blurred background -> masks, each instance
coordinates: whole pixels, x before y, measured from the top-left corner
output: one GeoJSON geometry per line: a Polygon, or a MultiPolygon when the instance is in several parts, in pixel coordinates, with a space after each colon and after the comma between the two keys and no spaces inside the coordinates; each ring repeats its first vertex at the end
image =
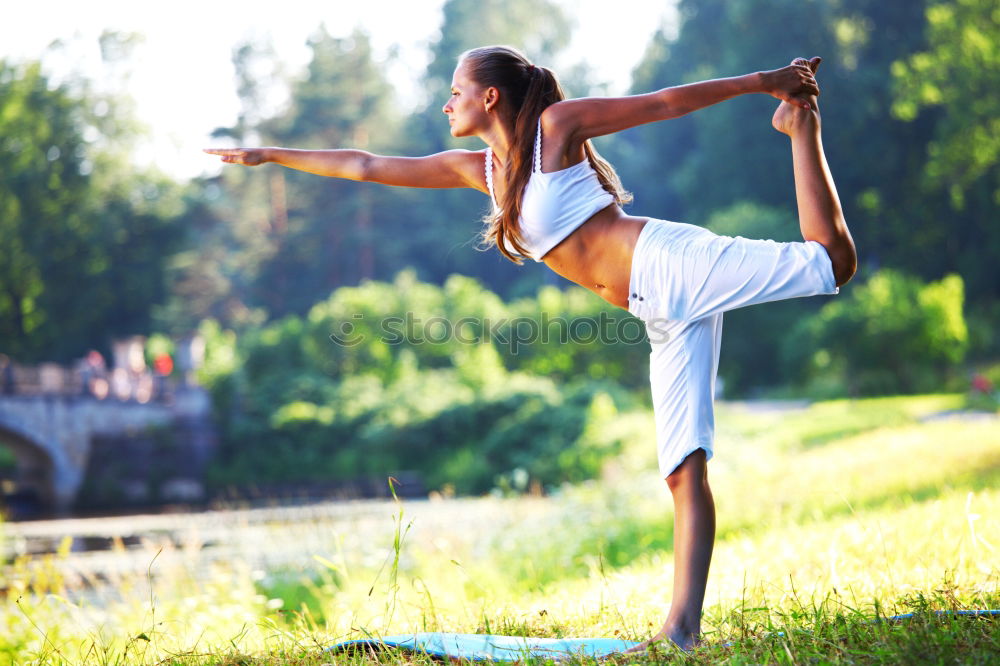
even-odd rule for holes
{"type": "MultiPolygon", "coordinates": [[[[860,255],[859,273],[837,296],[770,304],[727,314],[720,374],[723,400],[800,401],[928,393],[951,393],[948,409],[996,412],[1000,377],[1000,223],[1000,26],[997,0],[834,1],[768,0],[601,3],[581,0],[432,0],[407,3],[181,3],[167,15],[130,3],[36,3],[0,25],[0,472],[8,519],[204,505],[225,501],[386,496],[388,475],[399,479],[401,495],[535,493],[597,477],[610,461],[649,433],[648,345],[627,340],[551,339],[512,349],[482,325],[476,344],[416,326],[411,343],[390,345],[378,333],[386,317],[495,322],[548,318],[610,320],[621,329],[632,317],[533,263],[519,267],[475,246],[487,198],[474,191],[420,191],[330,180],[274,167],[222,169],[204,146],[279,145],[302,148],[352,147],[405,156],[480,145],[451,139],[442,110],[457,55],[471,46],[508,42],[557,71],[571,96],[620,94],[779,67],[798,56],[819,55],[825,147],[860,255]],[[349,321],[361,343],[345,347],[330,340],[349,321]],[[639,427],[624,417],[643,414],[639,427]]],[[[784,240],[799,239],[788,141],[769,126],[776,100],[760,95],[739,98],[683,118],[597,140],[636,199],[628,212],[707,226],[718,233],[784,240]]]]}

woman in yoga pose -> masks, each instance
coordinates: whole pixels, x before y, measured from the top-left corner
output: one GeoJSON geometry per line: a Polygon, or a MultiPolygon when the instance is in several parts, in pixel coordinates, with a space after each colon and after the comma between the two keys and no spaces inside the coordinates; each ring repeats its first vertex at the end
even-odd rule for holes
{"type": "Polygon", "coordinates": [[[305,151],[281,148],[207,149],[225,162],[253,166],[268,162],[325,176],[403,186],[436,188],[469,187],[490,195],[494,206],[482,237],[515,263],[529,257],[645,321],[651,347],[650,366],[659,466],[675,502],[674,583],[670,613],[660,631],[637,649],[667,639],[686,650],[696,645],[715,533],[715,512],[706,466],[713,453],[713,399],[724,311],[748,305],[787,298],[834,293],[856,272],[856,252],[822,148],[815,73],[821,59],[797,59],[784,68],[683,85],[627,97],[565,99],[555,75],[509,47],[483,47],[464,52],[454,73],[450,98],[444,106],[453,137],[478,137],[488,145],[483,151],[451,150],[424,157],[387,157],[350,149],[305,151]],[[718,236],[700,227],[625,214],[620,206],[629,200],[612,167],[595,153],[589,139],[643,124],[670,119],[748,92],[769,94],[781,100],[772,120],[774,128],[790,137],[795,185],[802,242],[789,243],[718,236]]]}

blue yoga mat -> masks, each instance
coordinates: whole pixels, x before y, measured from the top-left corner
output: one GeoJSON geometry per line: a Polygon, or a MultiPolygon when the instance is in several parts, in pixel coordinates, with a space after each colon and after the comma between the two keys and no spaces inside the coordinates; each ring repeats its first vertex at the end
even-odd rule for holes
{"type": "MultiPolygon", "coordinates": [[[[571,657],[584,657],[599,658],[623,652],[640,643],[618,639],[600,638],[577,638],[565,639],[429,632],[368,639],[346,641],[332,646],[329,651],[336,652],[368,648],[379,650],[397,649],[444,658],[460,658],[475,661],[518,661],[530,658],[540,658],[561,659],[571,657]]],[[[936,616],[965,616],[993,618],[1000,616],[1000,610],[972,610],[942,611],[933,611],[936,616]]],[[[870,622],[895,622],[913,619],[917,614],[910,613],[877,619],[870,622]]],[[[733,647],[733,642],[722,643],[721,647],[733,647]]],[[[784,632],[779,631],[768,635],[784,636],[784,632]]]]}
{"type": "Polygon", "coordinates": [[[345,641],[330,648],[333,652],[369,647],[375,649],[400,649],[433,656],[461,658],[476,661],[517,661],[536,657],[559,659],[577,656],[598,658],[622,652],[639,643],[624,640],[603,638],[581,638],[565,639],[446,633],[433,632],[384,637],[379,639],[345,641]]]}
{"type": "MultiPolygon", "coordinates": [[[[958,610],[954,611],[948,610],[942,610],[932,611],[935,616],[946,616],[951,615],[960,616],[987,617],[991,618],[1000,616],[1000,610],[992,609],[987,610],[958,610]]],[[[920,614],[917,613],[908,613],[885,618],[885,621],[891,622],[912,619],[920,614]]]]}

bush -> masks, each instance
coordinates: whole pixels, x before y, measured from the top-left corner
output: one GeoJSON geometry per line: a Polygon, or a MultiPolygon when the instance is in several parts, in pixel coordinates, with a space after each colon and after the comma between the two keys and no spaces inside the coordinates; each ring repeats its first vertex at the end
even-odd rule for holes
{"type": "Polygon", "coordinates": [[[243,332],[238,338],[209,321],[202,328],[207,342],[202,381],[212,392],[221,434],[220,456],[210,475],[213,485],[284,484],[297,481],[351,481],[417,471],[431,488],[449,485],[463,493],[481,493],[515,478],[547,486],[594,477],[605,458],[620,449],[622,436],[603,426],[634,399],[616,381],[641,381],[642,397],[647,396],[647,346],[640,344],[589,342],[525,341],[514,354],[498,333],[510,335],[510,323],[542,312],[565,322],[584,317],[594,322],[607,307],[585,290],[542,289],[536,300],[524,299],[509,307],[470,278],[452,276],[442,288],[417,282],[411,272],[403,271],[392,284],[372,282],[338,290],[303,318],[291,316],[243,332]],[[433,329],[468,321],[460,336],[433,329]],[[402,339],[386,339],[399,332],[402,339]]]}
{"type": "Polygon", "coordinates": [[[968,335],[963,314],[963,283],[960,276],[950,275],[937,282],[928,283],[894,270],[884,269],[874,274],[867,283],[852,290],[848,297],[831,301],[817,314],[802,323],[787,348],[786,360],[807,383],[829,385],[831,380],[852,395],[883,395],[897,393],[933,392],[947,383],[963,359],[968,345],[968,335]]]}

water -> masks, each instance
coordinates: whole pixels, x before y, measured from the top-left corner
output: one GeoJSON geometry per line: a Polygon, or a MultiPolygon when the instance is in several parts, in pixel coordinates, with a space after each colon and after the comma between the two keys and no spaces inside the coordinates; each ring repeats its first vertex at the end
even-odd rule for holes
{"type": "MultiPolygon", "coordinates": [[[[180,566],[195,572],[207,572],[212,562],[242,562],[261,571],[316,569],[316,556],[338,562],[345,554],[363,566],[378,566],[392,550],[392,542],[402,508],[401,528],[411,527],[407,541],[427,541],[442,533],[460,531],[466,538],[493,535],[506,524],[514,524],[529,515],[536,518],[549,504],[542,498],[409,500],[400,505],[393,501],[367,500],[322,503],[306,506],[226,509],[182,514],[159,514],[17,522],[3,525],[2,550],[6,563],[19,556],[30,556],[27,569],[54,566],[72,588],[100,587],[130,575],[155,575],[155,571],[180,566]],[[65,556],[45,557],[57,552],[62,544],[65,556]]],[[[7,565],[4,580],[13,572],[7,565]]]]}

